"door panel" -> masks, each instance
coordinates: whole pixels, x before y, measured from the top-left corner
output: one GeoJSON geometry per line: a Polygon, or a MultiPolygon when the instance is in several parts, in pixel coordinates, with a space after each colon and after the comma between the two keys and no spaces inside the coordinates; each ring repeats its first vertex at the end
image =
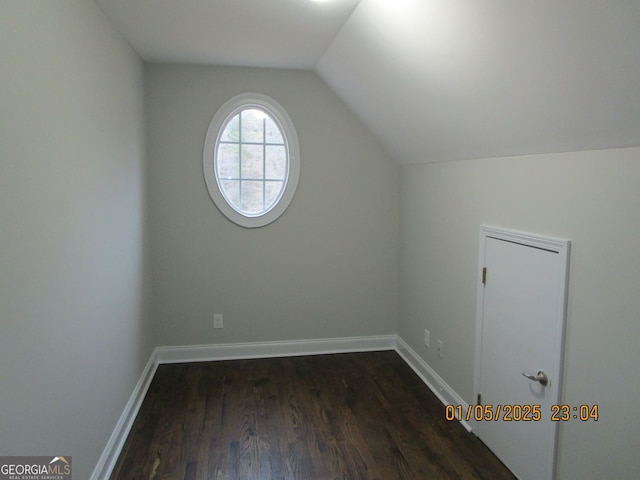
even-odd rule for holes
{"type": "Polygon", "coordinates": [[[559,401],[565,300],[566,260],[563,251],[543,245],[528,245],[520,238],[487,232],[482,241],[484,247],[481,259],[486,270],[486,280],[481,292],[480,354],[477,384],[484,405],[491,408],[493,419],[476,422],[476,433],[521,480],[552,478],[557,424],[550,421],[551,406],[559,401]],[[542,370],[549,380],[546,385],[526,378],[523,373],[535,375],[542,370]]]}

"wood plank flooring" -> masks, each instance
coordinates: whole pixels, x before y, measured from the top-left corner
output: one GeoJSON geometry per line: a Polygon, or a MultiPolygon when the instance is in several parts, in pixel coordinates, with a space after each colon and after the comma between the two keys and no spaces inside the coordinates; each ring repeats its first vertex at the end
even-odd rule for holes
{"type": "Polygon", "coordinates": [[[457,422],[445,421],[444,407],[395,351],[365,353],[160,365],[111,476],[111,480],[277,479],[296,480],[361,479],[367,480],[486,479],[498,480],[515,478],[478,438],[468,432],[457,422]]]}

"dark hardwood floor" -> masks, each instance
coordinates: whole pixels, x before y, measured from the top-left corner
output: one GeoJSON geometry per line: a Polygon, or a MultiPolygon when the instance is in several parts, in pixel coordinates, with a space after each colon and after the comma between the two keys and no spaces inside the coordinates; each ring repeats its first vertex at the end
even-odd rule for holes
{"type": "Polygon", "coordinates": [[[468,432],[457,422],[446,422],[443,405],[394,351],[164,365],[159,367],[112,474],[111,480],[274,479],[314,480],[343,479],[493,479],[514,479],[512,475],[478,438],[468,432]]]}

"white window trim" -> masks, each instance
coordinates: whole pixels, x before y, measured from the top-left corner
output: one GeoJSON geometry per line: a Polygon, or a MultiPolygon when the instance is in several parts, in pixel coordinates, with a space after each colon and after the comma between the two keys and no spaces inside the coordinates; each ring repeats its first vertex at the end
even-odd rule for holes
{"type": "Polygon", "coordinates": [[[203,173],[208,192],[217,208],[231,221],[245,228],[253,228],[265,226],[275,221],[285,212],[292,200],[296,190],[299,178],[300,164],[299,144],[296,131],[289,116],[282,106],[271,98],[264,95],[252,93],[246,93],[235,96],[222,105],[213,117],[208,128],[203,149],[203,173]],[[252,106],[258,107],[268,112],[273,118],[281,129],[288,152],[288,172],[280,199],[275,206],[263,214],[254,216],[244,215],[231,206],[223,195],[215,170],[215,156],[216,148],[224,127],[228,121],[241,110],[252,106]]]}

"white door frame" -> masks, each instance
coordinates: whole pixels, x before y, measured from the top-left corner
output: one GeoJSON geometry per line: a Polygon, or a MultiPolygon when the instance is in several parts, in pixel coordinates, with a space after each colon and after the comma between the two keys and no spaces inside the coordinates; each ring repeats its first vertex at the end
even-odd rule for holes
{"type": "MultiPolygon", "coordinates": [[[[570,241],[565,239],[542,236],[535,234],[482,225],[480,229],[479,263],[478,274],[476,324],[475,355],[474,394],[472,403],[476,403],[477,396],[480,391],[483,315],[484,309],[484,297],[483,268],[485,264],[485,250],[487,238],[502,240],[520,244],[525,246],[553,251],[559,254],[562,267],[559,270],[558,284],[564,288],[564,294],[562,300],[562,308],[558,309],[558,328],[555,334],[560,347],[556,353],[554,360],[555,370],[549,373],[554,383],[552,395],[554,404],[560,404],[561,398],[564,351],[564,340],[567,311],[570,241]]],[[[555,478],[555,471],[557,456],[558,422],[553,422],[553,435],[551,447],[553,452],[551,465],[547,466],[547,478],[555,478]]],[[[551,412],[542,412],[542,421],[550,421],[551,412]]],[[[478,431],[477,421],[471,418],[470,425],[473,431],[478,431]]]]}

